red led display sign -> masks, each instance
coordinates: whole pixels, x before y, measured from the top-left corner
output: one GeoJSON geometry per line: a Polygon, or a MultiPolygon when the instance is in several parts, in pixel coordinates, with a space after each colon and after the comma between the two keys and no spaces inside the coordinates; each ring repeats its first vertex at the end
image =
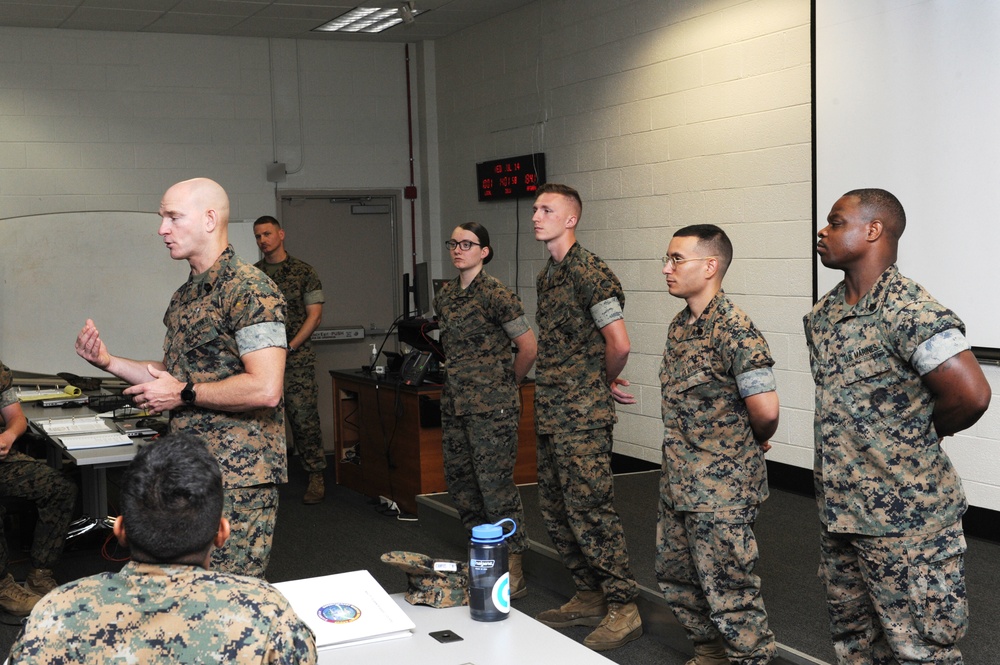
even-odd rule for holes
{"type": "Polygon", "coordinates": [[[534,153],[525,155],[481,162],[476,165],[476,171],[478,183],[478,201],[491,201],[525,197],[534,197],[538,187],[545,182],[545,153],[534,153]]]}

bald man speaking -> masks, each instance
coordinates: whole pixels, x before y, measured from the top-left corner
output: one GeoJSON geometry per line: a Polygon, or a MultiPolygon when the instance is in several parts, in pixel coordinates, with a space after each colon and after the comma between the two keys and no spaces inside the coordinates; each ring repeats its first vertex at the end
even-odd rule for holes
{"type": "Polygon", "coordinates": [[[93,321],[88,319],[76,341],[76,351],[85,361],[132,384],[124,393],[132,395],[136,404],[154,413],[170,411],[170,431],[184,431],[204,438],[222,468],[225,497],[224,514],[231,523],[232,535],[224,547],[213,551],[212,569],[264,578],[269,558],[278,504],[277,484],[288,481],[282,393],[286,350],[285,301],[281,292],[267,276],[235,255],[228,241],[229,199],[221,185],[204,177],[176,183],[166,191],[161,202],[159,232],[173,260],[188,260],[191,270],[188,280],[174,293],[163,320],[166,327],[163,361],[139,361],[111,355],[93,321]]]}

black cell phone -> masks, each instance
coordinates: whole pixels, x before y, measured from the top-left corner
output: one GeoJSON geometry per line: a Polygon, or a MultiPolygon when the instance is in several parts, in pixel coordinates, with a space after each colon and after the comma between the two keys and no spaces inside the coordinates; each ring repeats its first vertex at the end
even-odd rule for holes
{"type": "Polygon", "coordinates": [[[441,643],[445,643],[463,641],[463,638],[452,631],[448,630],[438,631],[430,632],[429,635],[441,643]]]}

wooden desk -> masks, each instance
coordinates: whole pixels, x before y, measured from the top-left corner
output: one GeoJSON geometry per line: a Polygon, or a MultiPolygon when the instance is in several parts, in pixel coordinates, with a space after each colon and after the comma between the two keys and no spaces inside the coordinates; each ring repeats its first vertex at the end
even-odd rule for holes
{"type": "MultiPolygon", "coordinates": [[[[373,376],[355,370],[332,370],[335,444],[335,481],[371,497],[385,497],[397,503],[401,510],[416,514],[416,495],[446,491],[441,442],[440,400],[442,387],[438,385],[404,386],[397,379],[384,377],[379,381],[373,376]]],[[[526,383],[521,386],[522,409],[518,433],[519,443],[514,478],[518,484],[537,482],[533,403],[534,383],[526,383]]]]}

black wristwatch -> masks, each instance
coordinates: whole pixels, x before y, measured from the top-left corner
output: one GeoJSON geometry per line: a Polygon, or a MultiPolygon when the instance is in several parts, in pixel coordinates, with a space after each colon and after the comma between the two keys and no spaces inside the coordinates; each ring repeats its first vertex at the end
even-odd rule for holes
{"type": "Polygon", "coordinates": [[[180,394],[182,401],[186,404],[193,405],[196,399],[196,393],[194,390],[194,383],[189,381],[186,385],[182,390],[180,394]]]}

